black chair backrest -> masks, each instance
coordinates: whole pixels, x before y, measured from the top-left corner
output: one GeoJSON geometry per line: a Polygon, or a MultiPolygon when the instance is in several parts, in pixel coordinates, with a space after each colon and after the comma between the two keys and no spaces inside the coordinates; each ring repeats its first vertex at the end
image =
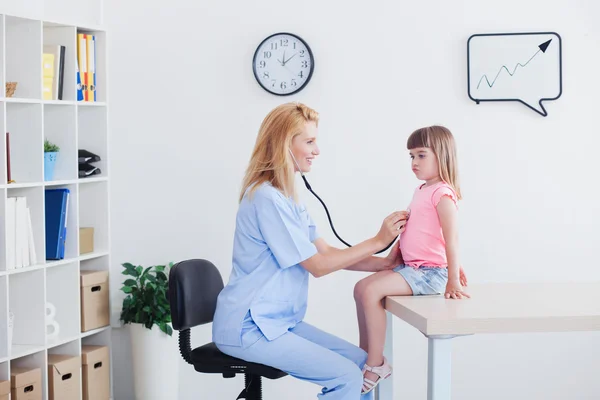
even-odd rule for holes
{"type": "Polygon", "coordinates": [[[222,278],[216,266],[207,260],[199,259],[193,259],[180,262],[172,266],[169,273],[169,284],[168,297],[170,305],[172,323],[174,330],[185,330],[200,325],[212,322],[216,308],[217,298],[224,286],[222,278]]]}

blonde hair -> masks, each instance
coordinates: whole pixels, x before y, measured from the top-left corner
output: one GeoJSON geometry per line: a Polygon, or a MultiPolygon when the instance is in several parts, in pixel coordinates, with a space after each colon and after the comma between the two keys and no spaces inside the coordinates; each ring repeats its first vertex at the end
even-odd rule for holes
{"type": "Polygon", "coordinates": [[[456,147],[453,135],[446,127],[436,125],[418,129],[411,134],[407,141],[407,149],[411,150],[416,148],[423,147],[430,148],[437,158],[439,169],[439,174],[442,180],[452,187],[456,193],[459,200],[462,199],[459,182],[456,147]]]}
{"type": "Polygon", "coordinates": [[[293,138],[297,135],[302,133],[304,127],[307,122],[314,122],[318,127],[319,114],[314,110],[301,103],[293,102],[280,105],[272,110],[264,119],[261,125],[251,157],[243,181],[239,201],[243,199],[247,189],[251,187],[249,196],[263,183],[268,182],[287,196],[296,197],[294,181],[294,169],[289,152],[293,138]]]}

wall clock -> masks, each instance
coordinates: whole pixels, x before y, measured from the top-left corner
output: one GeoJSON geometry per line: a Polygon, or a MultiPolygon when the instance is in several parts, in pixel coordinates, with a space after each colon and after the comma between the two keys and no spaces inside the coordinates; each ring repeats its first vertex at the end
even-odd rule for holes
{"type": "Polygon", "coordinates": [[[253,59],[253,70],[255,78],[261,87],[271,94],[282,96],[290,95],[299,92],[310,82],[314,69],[314,58],[311,49],[305,41],[295,34],[282,32],[274,34],[264,39],[256,49],[253,59]]]}

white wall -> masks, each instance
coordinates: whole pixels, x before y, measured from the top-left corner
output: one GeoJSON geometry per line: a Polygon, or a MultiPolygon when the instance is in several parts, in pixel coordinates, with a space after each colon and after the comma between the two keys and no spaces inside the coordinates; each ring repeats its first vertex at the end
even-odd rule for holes
{"type": "MultiPolygon", "coordinates": [[[[600,219],[598,175],[600,136],[597,122],[600,51],[600,5],[591,1],[477,1],[363,2],[355,7],[344,1],[263,2],[173,0],[168,3],[133,0],[109,1],[105,8],[110,35],[111,120],[113,288],[121,287],[120,263],[127,261],[146,265],[197,257],[209,259],[218,265],[226,281],[229,275],[232,239],[239,186],[261,120],[275,105],[288,100],[301,100],[321,112],[320,143],[322,153],[308,179],[329,205],[338,231],[353,244],[376,233],[383,218],[392,211],[406,207],[416,184],[405,148],[406,137],[417,127],[435,123],[448,125],[458,142],[464,200],[461,207],[461,254],[470,282],[600,280],[597,250],[600,219]],[[545,103],[550,116],[544,118],[518,103],[474,103],[467,98],[466,67],[466,40],[473,33],[554,30],[563,38],[563,95],[558,101],[545,103]],[[253,52],[263,38],[277,31],[295,32],[307,40],[317,58],[314,76],[307,89],[290,99],[268,95],[255,83],[251,67],[253,52]]],[[[453,399],[599,399],[600,385],[597,374],[600,356],[600,333],[493,335],[455,340],[453,399]]],[[[357,344],[358,337],[351,289],[362,273],[341,272],[312,282],[307,321],[357,344]]],[[[402,340],[396,360],[394,380],[399,389],[398,398],[425,399],[426,340],[420,334],[400,322],[397,337],[402,340]]],[[[198,374],[182,361],[180,399],[234,399],[243,382],[198,374]]],[[[121,329],[115,330],[115,399],[133,399],[128,338],[121,329]]],[[[289,378],[264,383],[265,399],[315,399],[318,387],[289,378]]],[[[327,225],[326,214],[302,186],[301,192],[328,242],[337,244],[327,225]]],[[[194,330],[193,345],[210,341],[210,327],[194,330]]]]}

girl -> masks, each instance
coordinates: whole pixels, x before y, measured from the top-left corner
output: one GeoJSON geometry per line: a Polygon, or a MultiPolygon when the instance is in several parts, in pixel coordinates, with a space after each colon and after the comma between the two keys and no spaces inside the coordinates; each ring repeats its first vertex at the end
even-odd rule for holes
{"type": "Polygon", "coordinates": [[[440,126],[432,126],[419,129],[412,133],[408,139],[407,145],[412,161],[412,169],[418,179],[425,182],[416,189],[409,207],[409,218],[404,231],[400,236],[398,248],[403,263],[392,270],[378,272],[358,282],[354,290],[359,325],[360,347],[367,351],[368,357],[363,369],[363,382],[362,393],[368,393],[379,383],[391,375],[392,369],[383,356],[386,325],[386,318],[382,300],[389,295],[431,295],[444,293],[446,298],[459,299],[470,296],[462,290],[466,280],[459,265],[458,255],[457,218],[457,201],[462,199],[458,181],[456,150],[453,136],[447,128],[440,126]]]}

